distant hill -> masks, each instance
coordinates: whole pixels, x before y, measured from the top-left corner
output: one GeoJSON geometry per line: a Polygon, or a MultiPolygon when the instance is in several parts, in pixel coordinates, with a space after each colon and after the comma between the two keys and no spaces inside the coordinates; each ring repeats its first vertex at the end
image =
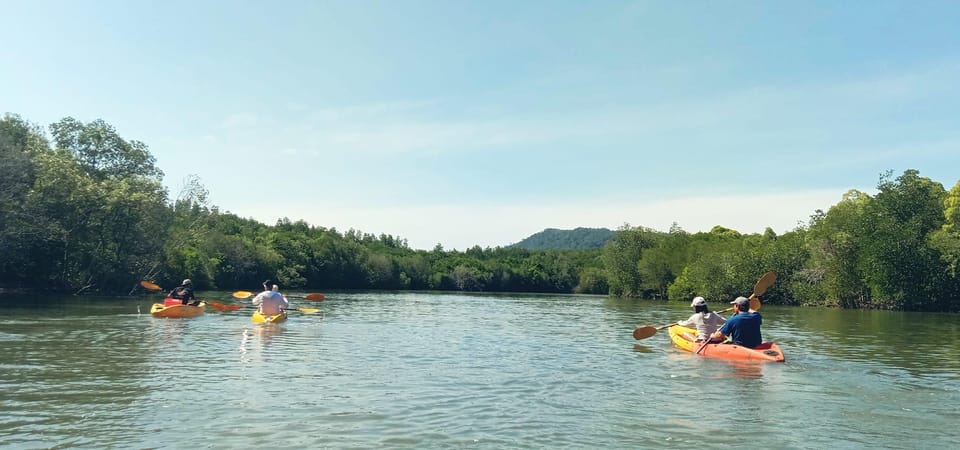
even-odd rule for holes
{"type": "Polygon", "coordinates": [[[513,247],[533,250],[548,249],[582,249],[601,248],[614,235],[614,231],[604,228],[581,228],[570,230],[564,230],[548,228],[507,247],[513,247]]]}

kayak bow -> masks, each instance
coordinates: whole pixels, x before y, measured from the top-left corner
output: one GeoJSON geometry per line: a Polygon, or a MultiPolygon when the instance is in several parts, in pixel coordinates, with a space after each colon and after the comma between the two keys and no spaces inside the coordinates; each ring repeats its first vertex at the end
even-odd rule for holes
{"type": "Polygon", "coordinates": [[[191,318],[204,314],[206,304],[202,302],[196,306],[177,304],[166,306],[162,303],[154,303],[151,308],[150,312],[152,316],[160,318],[191,318]]]}

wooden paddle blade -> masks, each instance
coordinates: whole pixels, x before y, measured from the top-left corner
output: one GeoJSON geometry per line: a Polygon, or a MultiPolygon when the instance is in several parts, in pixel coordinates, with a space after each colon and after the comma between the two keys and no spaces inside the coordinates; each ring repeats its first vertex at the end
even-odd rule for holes
{"type": "Polygon", "coordinates": [[[324,294],[318,293],[310,293],[303,297],[308,300],[320,302],[325,300],[325,298],[324,294]]]}
{"type": "Polygon", "coordinates": [[[775,283],[777,276],[776,272],[771,271],[764,274],[756,283],[753,292],[754,297],[762,295],[775,283]]]}
{"type": "Polygon", "coordinates": [[[657,328],[650,326],[642,326],[635,329],[633,333],[633,337],[637,340],[645,339],[652,336],[657,333],[657,328]]]}
{"type": "Polygon", "coordinates": [[[320,309],[312,308],[296,308],[296,310],[300,312],[309,314],[318,312],[319,310],[320,309]]]}
{"type": "Polygon", "coordinates": [[[247,298],[253,295],[253,293],[248,291],[237,291],[232,294],[233,297],[242,299],[247,298]]]}
{"type": "Polygon", "coordinates": [[[759,310],[761,306],[761,303],[758,297],[752,295],[749,299],[750,300],[750,304],[749,309],[753,311],[759,310]]]}
{"type": "Polygon", "coordinates": [[[207,302],[207,304],[211,307],[220,311],[225,311],[229,310],[229,309],[228,305],[222,303],[216,302],[207,302]]]}
{"type": "Polygon", "coordinates": [[[145,280],[141,281],[140,280],[140,285],[146,289],[153,291],[159,291],[163,289],[159,286],[155,284],[145,280]]]}

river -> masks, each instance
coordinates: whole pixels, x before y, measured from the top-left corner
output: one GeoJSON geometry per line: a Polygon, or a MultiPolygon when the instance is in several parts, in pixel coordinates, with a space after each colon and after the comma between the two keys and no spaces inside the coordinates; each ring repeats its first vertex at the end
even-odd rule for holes
{"type": "MultiPolygon", "coordinates": [[[[787,358],[785,363],[737,363],[694,356],[672,347],[665,330],[638,342],[630,335],[636,325],[663,325],[690,315],[685,305],[592,296],[419,293],[327,293],[324,303],[296,302],[295,306],[320,308],[318,313],[293,312],[287,323],[252,325],[248,310],[223,313],[212,309],[194,319],[157,319],[147,313],[156,296],[116,298],[0,295],[0,448],[669,448],[956,448],[960,439],[960,334],[959,315],[762,306],[764,339],[779,342],[787,358]]],[[[206,292],[200,297],[232,302],[228,293],[206,292]]]]}

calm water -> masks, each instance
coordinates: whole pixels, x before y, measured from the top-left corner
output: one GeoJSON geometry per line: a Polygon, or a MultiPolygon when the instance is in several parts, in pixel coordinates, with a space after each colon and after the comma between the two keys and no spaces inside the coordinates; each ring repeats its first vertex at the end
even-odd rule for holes
{"type": "MultiPolygon", "coordinates": [[[[639,325],[662,325],[688,316],[689,309],[661,303],[585,296],[523,296],[402,293],[346,294],[327,293],[327,302],[297,305],[323,309],[317,314],[293,313],[288,323],[254,327],[247,311],[223,313],[212,310],[196,319],[154,319],[147,312],[154,298],[34,298],[0,295],[0,448],[481,448],[635,448],[696,447],[709,440],[709,448],[956,448],[960,439],[960,328],[954,315],[764,307],[764,338],[781,343],[788,362],[740,364],[698,357],[673,349],[665,330],[643,341],[632,340],[632,329],[639,325]]],[[[227,301],[226,293],[208,293],[207,298],[227,301]]]]}

